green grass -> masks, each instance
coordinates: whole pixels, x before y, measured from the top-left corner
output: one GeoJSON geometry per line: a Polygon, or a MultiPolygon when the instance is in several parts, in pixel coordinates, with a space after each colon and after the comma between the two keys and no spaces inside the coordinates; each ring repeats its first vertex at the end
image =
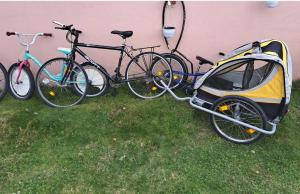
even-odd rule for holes
{"type": "Polygon", "coordinates": [[[83,104],[67,109],[56,109],[48,107],[36,97],[27,101],[18,101],[9,96],[0,102],[0,193],[178,193],[300,193],[300,82],[296,82],[294,86],[290,112],[286,118],[282,121],[276,134],[271,137],[267,137],[252,145],[246,146],[233,144],[223,140],[215,134],[209,122],[207,114],[193,109],[186,103],[175,101],[169,94],[154,100],[143,100],[135,98],[126,88],[119,89],[117,97],[113,97],[109,94],[103,97],[85,100],[83,104]]]}

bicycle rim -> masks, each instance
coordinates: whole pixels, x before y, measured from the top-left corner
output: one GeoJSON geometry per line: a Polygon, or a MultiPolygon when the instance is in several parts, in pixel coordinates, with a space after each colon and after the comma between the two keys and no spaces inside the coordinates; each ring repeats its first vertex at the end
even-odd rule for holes
{"type": "Polygon", "coordinates": [[[18,81],[17,80],[19,74],[19,70],[17,66],[14,66],[10,73],[9,83],[11,91],[14,95],[21,98],[27,96],[28,92],[29,93],[31,85],[30,80],[30,78],[26,71],[23,68],[21,71],[18,81]]]}
{"type": "Polygon", "coordinates": [[[61,58],[57,58],[49,61],[42,66],[38,73],[37,78],[37,86],[39,94],[41,97],[48,105],[56,107],[69,107],[77,104],[81,102],[84,98],[87,92],[88,84],[87,76],[83,68],[79,66],[76,62],[69,63],[68,59],[61,58]],[[75,85],[81,88],[81,91],[79,92],[75,89],[75,85]]]}
{"type": "Polygon", "coordinates": [[[137,96],[145,99],[149,99],[158,97],[164,94],[166,90],[159,81],[163,80],[169,87],[171,83],[172,73],[171,68],[167,60],[158,54],[151,52],[146,52],[138,55],[132,59],[127,68],[126,73],[126,78],[128,86],[133,93],[137,96]]]}

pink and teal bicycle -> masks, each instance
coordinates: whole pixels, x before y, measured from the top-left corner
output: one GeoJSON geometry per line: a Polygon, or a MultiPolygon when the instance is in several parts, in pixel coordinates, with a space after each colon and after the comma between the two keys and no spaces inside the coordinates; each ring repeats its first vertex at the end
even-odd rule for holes
{"type": "MultiPolygon", "coordinates": [[[[66,57],[64,58],[56,58],[51,60],[51,65],[47,68],[43,68],[44,76],[39,80],[43,80],[38,83],[38,93],[40,94],[43,90],[43,85],[51,86],[51,89],[48,88],[48,99],[42,98],[48,105],[55,107],[68,107],[80,103],[84,98],[86,94],[88,83],[87,76],[83,68],[79,65],[74,63],[71,64],[66,57]],[[77,92],[76,88],[80,87],[81,92],[77,92]]],[[[32,60],[37,66],[42,67],[43,65],[37,58],[30,53],[30,48],[36,41],[39,36],[46,36],[51,37],[52,33],[45,33],[27,34],[15,32],[6,32],[7,36],[16,35],[18,41],[21,45],[26,47],[23,60],[19,60],[9,68],[8,74],[9,80],[9,88],[11,93],[15,98],[23,100],[31,98],[34,92],[35,86],[35,82],[34,77],[30,69],[30,64],[29,60],[32,60]],[[23,38],[33,37],[30,42],[26,42],[23,38]]]]}
{"type": "Polygon", "coordinates": [[[21,45],[26,47],[24,54],[24,59],[20,60],[19,58],[18,61],[19,62],[12,64],[8,71],[9,83],[9,89],[11,94],[16,98],[21,100],[25,100],[31,98],[34,92],[35,85],[34,84],[34,78],[33,74],[30,69],[30,64],[29,60],[31,60],[36,64],[39,66],[42,66],[42,64],[37,58],[30,54],[29,50],[31,45],[33,45],[36,41],[37,37],[42,36],[47,36],[51,38],[52,34],[48,33],[24,34],[16,32],[7,32],[6,35],[9,36],[15,35],[16,36],[18,41],[21,45]],[[28,39],[28,37],[33,37],[31,41],[26,43],[24,39],[28,39]]]}

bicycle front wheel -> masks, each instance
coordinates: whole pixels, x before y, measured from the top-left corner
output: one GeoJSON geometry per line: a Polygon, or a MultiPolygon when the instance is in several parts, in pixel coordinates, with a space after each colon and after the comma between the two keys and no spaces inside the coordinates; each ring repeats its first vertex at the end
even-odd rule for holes
{"type": "Polygon", "coordinates": [[[36,81],[36,85],[40,96],[46,104],[55,107],[62,107],[60,108],[69,107],[78,104],[84,99],[87,93],[88,85],[88,80],[87,75],[83,68],[77,63],[66,58],[55,58],[46,62],[39,70],[37,74],[36,81]],[[80,92],[77,91],[77,88],[80,88],[80,92]]]}
{"type": "Polygon", "coordinates": [[[10,67],[8,73],[10,94],[11,92],[12,96],[20,100],[25,100],[29,99],[33,96],[35,87],[34,83],[34,79],[33,75],[31,71],[28,67],[24,65],[20,71],[19,66],[19,64],[15,63],[10,67]]]}
{"type": "Polygon", "coordinates": [[[126,69],[125,76],[128,86],[133,93],[140,98],[149,99],[158,97],[162,95],[166,92],[166,89],[161,83],[162,80],[169,88],[172,81],[172,75],[173,75],[171,66],[165,58],[159,54],[154,52],[144,52],[134,57],[129,63],[126,69]]]}

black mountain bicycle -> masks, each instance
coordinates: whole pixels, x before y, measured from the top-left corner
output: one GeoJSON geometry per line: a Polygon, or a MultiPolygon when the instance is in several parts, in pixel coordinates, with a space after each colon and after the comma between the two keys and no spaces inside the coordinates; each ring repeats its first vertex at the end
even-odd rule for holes
{"type": "MultiPolygon", "coordinates": [[[[169,86],[171,83],[172,73],[171,66],[165,58],[159,54],[154,52],[154,48],[158,46],[140,48],[136,49],[126,45],[126,39],[132,36],[133,32],[131,31],[112,31],[111,33],[121,36],[123,43],[121,46],[111,46],[80,43],[78,40],[82,31],[76,29],[71,25],[65,25],[59,22],[52,22],[60,26],[54,28],[68,31],[66,35],[67,41],[71,43],[71,49],[62,48],[58,49],[69,57],[68,58],[75,62],[75,54],[79,54],[87,61],[81,65],[84,69],[88,77],[89,86],[88,87],[87,96],[96,96],[103,95],[110,85],[113,87],[126,82],[131,91],[137,96],[146,99],[155,98],[160,96],[166,92],[166,89],[160,84],[160,80],[164,80],[169,86]],[[120,53],[119,61],[114,75],[110,75],[103,66],[93,60],[78,47],[83,47],[119,51],[120,53]],[[125,56],[129,57],[130,60],[125,71],[125,75],[121,75],[121,68],[122,62],[125,56]],[[140,53],[136,55],[132,54],[136,51],[140,53]],[[144,52],[145,49],[149,49],[151,51],[144,52]]],[[[81,92],[81,86],[76,87],[77,92],[81,92]]],[[[40,95],[48,95],[46,93],[40,95]]],[[[37,75],[37,80],[40,78],[37,75]]],[[[46,64],[43,66],[47,66],[47,62],[46,64]]]]}

